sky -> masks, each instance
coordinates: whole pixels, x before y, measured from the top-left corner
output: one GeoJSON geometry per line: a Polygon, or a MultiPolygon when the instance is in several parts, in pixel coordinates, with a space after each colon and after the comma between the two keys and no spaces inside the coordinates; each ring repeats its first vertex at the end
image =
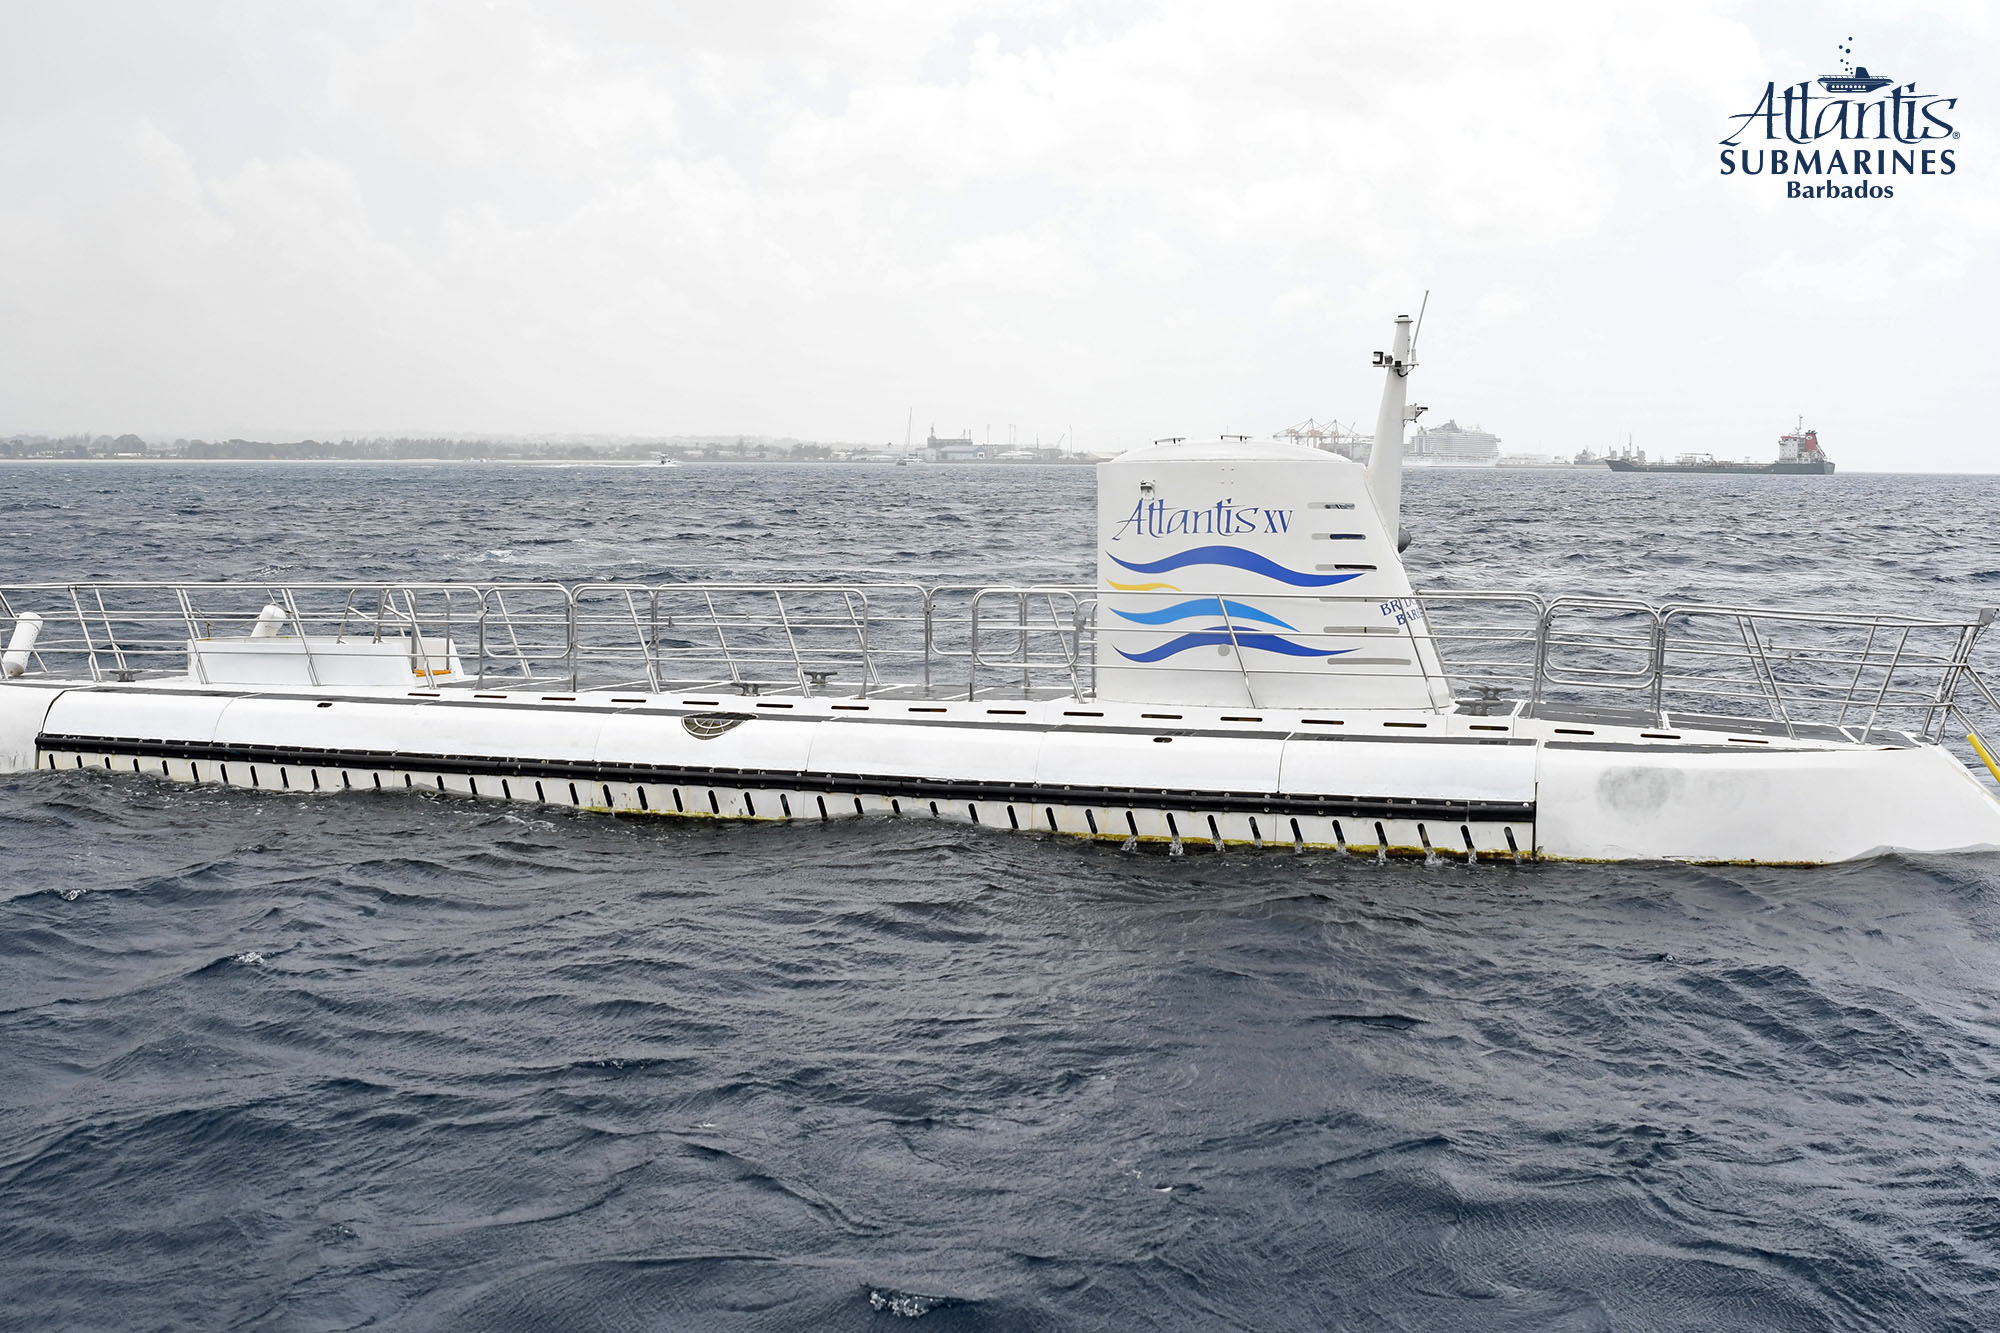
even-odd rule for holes
{"type": "Polygon", "coordinates": [[[1166,435],[1269,434],[1309,416],[1371,426],[1380,385],[1368,357],[1428,294],[1412,396],[1430,415],[1496,431],[1508,453],[1637,447],[1767,458],[1801,414],[1843,469],[2000,471],[1992,428],[2000,240],[2000,6],[1975,0],[1761,3],[1274,2],[1045,4],[1030,0],[456,3],[13,0],[0,8],[0,431],[290,439],[392,434],[745,434],[900,444],[906,425],[1108,452],[1166,435]],[[1843,45],[1859,63],[1957,103],[1953,175],[1893,178],[1893,200],[1787,199],[1782,179],[1721,174],[1718,145],[1766,88],[1838,72],[1843,45]]]}

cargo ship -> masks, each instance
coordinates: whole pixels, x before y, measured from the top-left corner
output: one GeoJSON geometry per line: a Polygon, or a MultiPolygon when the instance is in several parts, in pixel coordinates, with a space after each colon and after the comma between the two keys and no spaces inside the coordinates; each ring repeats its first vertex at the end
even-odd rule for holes
{"type": "Polygon", "coordinates": [[[1629,447],[1604,459],[1606,465],[1614,472],[1750,474],[1833,474],[1835,463],[1820,447],[1815,431],[1804,428],[1802,418],[1793,431],[1780,437],[1780,453],[1777,462],[1762,464],[1746,461],[1724,461],[1707,454],[1683,453],[1672,462],[1648,462],[1644,451],[1634,451],[1629,447]]]}

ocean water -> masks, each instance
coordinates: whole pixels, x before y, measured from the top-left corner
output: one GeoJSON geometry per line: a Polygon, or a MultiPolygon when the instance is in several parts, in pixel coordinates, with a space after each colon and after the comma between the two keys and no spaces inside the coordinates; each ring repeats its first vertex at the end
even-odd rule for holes
{"type": "MultiPolygon", "coordinates": [[[[1272,853],[1170,858],[925,822],[753,828],[530,812],[420,795],[257,796],[94,773],[0,776],[0,1327],[926,1329],[1993,1329],[2000,1314],[2000,859],[1892,857],[1826,870],[1388,864],[1272,853]]],[[[0,578],[767,578],[844,570],[931,581],[1087,578],[1093,479],[1088,469],[1016,468],[0,465],[0,578]]],[[[1607,473],[1412,474],[1406,492],[1418,584],[1956,612],[2000,599],[2000,478],[1620,478],[1607,473]]]]}

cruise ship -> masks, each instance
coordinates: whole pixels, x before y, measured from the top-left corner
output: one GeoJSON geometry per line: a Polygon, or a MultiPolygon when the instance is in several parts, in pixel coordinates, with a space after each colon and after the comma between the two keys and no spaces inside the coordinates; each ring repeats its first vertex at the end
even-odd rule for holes
{"type": "Polygon", "coordinates": [[[1470,429],[1460,427],[1454,419],[1440,426],[1416,429],[1405,451],[1403,463],[1414,466],[1475,467],[1496,467],[1500,461],[1499,437],[1476,426],[1470,429]]]}

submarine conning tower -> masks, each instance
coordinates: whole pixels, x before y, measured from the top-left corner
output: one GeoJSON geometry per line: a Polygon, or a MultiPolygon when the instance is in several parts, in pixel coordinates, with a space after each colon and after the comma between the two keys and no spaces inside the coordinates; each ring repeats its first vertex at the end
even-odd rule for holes
{"type": "Polygon", "coordinates": [[[1411,360],[1410,320],[1400,317],[1393,352],[1375,354],[1387,381],[1369,466],[1307,446],[1237,437],[1208,441],[1169,440],[1133,450],[1098,466],[1097,694],[1105,700],[1221,707],[1434,710],[1451,706],[1452,696],[1399,555],[1401,441],[1411,360]]]}

